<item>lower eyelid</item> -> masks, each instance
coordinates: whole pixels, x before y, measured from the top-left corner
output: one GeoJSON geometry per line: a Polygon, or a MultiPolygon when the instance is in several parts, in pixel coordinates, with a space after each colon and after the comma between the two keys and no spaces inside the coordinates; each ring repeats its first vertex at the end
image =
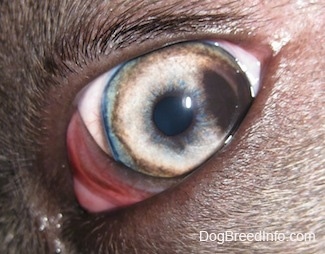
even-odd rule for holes
{"type": "Polygon", "coordinates": [[[99,149],[85,127],[83,121],[78,113],[75,113],[68,128],[68,137],[67,142],[70,159],[74,173],[74,186],[76,197],[81,205],[90,212],[96,212],[113,210],[125,206],[139,202],[158,193],[179,182],[182,178],[168,179],[157,179],[143,176],[137,172],[127,169],[122,165],[118,164],[99,149]]]}
{"type": "Polygon", "coordinates": [[[67,141],[70,159],[74,172],[74,187],[76,196],[80,204],[88,210],[94,212],[111,209],[117,206],[124,206],[141,200],[145,194],[137,194],[133,196],[128,193],[128,186],[118,180],[122,179],[114,178],[114,174],[111,175],[109,169],[115,166],[116,163],[110,159],[102,155],[106,160],[100,159],[101,153],[96,149],[96,145],[92,145],[93,143],[89,135],[85,133],[85,127],[82,127],[82,121],[79,115],[75,114],[72,119],[67,134],[69,138],[67,141]],[[94,166],[97,170],[91,170],[94,166]],[[128,196],[128,200],[124,198],[128,196]],[[94,202],[95,199],[99,202],[94,202]]]}

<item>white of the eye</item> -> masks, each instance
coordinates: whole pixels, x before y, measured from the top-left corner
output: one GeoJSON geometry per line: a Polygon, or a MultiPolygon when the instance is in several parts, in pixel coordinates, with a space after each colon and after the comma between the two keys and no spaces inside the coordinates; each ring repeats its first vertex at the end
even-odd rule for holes
{"type": "Polygon", "coordinates": [[[246,75],[250,83],[250,87],[251,95],[254,98],[257,94],[260,88],[260,83],[261,65],[260,61],[254,56],[241,48],[233,44],[223,41],[221,42],[215,42],[214,45],[218,46],[224,49],[230,53],[234,58],[235,56],[236,61],[242,70],[246,75]]]}
{"type": "Polygon", "coordinates": [[[89,132],[95,141],[99,146],[102,150],[111,155],[111,153],[102,124],[101,123],[102,121],[100,109],[101,109],[101,100],[103,92],[107,83],[109,79],[113,74],[116,70],[115,68],[110,71],[100,76],[91,82],[82,90],[78,99],[78,109],[81,117],[89,132]]]}

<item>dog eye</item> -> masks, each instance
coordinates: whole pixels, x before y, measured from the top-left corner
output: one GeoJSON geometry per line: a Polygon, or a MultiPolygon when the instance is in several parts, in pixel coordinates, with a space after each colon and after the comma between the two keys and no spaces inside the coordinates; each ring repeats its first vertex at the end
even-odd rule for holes
{"type": "Polygon", "coordinates": [[[194,41],[180,43],[165,47],[123,63],[98,77],[80,92],[77,97],[77,109],[70,122],[67,134],[67,142],[70,161],[73,169],[75,193],[81,206],[91,212],[112,210],[139,202],[161,192],[182,180],[185,176],[201,165],[229,141],[246,113],[258,90],[260,75],[260,62],[252,55],[241,48],[229,42],[194,41]]]}

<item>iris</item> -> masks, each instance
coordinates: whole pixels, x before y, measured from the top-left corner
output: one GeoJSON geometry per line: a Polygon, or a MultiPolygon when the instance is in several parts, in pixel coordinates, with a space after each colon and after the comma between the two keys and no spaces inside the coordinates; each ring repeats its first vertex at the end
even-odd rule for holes
{"type": "Polygon", "coordinates": [[[131,60],[118,67],[108,80],[103,93],[101,106],[102,112],[103,126],[115,160],[134,170],[149,175],[160,177],[173,177],[186,174],[201,164],[224,145],[224,141],[232,134],[247,111],[252,100],[249,81],[234,58],[226,51],[217,45],[204,42],[188,42],[172,45],[131,60]]]}

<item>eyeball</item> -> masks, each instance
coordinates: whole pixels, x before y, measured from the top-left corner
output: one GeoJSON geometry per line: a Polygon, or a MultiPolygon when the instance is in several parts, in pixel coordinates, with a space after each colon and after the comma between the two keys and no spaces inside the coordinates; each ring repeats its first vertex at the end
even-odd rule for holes
{"type": "Polygon", "coordinates": [[[102,75],[89,84],[77,97],[77,109],[70,123],[67,134],[67,142],[70,160],[73,170],[76,196],[80,204],[87,210],[93,212],[115,209],[141,201],[171,187],[201,165],[229,141],[249,108],[259,88],[261,67],[256,57],[237,46],[228,42],[195,41],[175,44],[152,52],[123,63],[102,75]]]}

